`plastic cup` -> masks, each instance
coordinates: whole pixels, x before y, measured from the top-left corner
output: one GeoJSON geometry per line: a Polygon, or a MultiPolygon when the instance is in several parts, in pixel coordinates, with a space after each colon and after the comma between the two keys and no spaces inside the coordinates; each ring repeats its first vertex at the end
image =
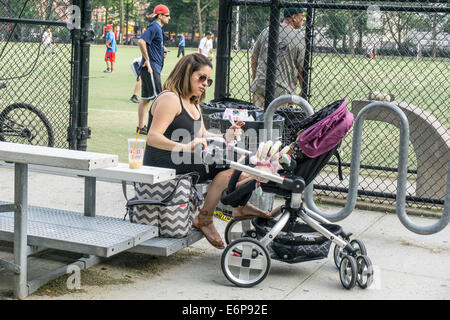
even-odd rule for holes
{"type": "Polygon", "coordinates": [[[130,138],[132,139],[128,139],[128,153],[129,167],[132,169],[137,169],[143,166],[143,162],[144,153],[146,142],[144,139],[140,139],[130,138]]]}

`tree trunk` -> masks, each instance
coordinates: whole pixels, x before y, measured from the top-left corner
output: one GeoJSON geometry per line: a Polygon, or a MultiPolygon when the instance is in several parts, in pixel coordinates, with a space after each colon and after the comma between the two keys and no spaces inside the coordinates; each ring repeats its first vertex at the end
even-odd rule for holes
{"type": "Polygon", "coordinates": [[[122,35],[123,30],[124,12],[124,4],[123,0],[120,0],[119,10],[120,20],[120,29],[118,33],[118,43],[121,44],[123,43],[123,33],[122,35]]]}
{"type": "Polygon", "coordinates": [[[432,58],[436,58],[437,50],[437,45],[436,43],[438,30],[437,32],[437,14],[433,14],[432,17],[432,58]]]}
{"type": "Polygon", "coordinates": [[[200,0],[197,0],[197,5],[198,23],[199,38],[200,40],[203,36],[203,28],[201,12],[202,12],[200,0]]]}
{"type": "Polygon", "coordinates": [[[127,0],[126,7],[126,22],[125,39],[125,44],[128,45],[129,45],[128,33],[129,25],[129,4],[127,0]]]}
{"type": "Polygon", "coordinates": [[[354,55],[355,53],[354,40],[353,36],[354,32],[353,19],[352,14],[350,10],[348,10],[348,25],[349,33],[348,31],[349,39],[349,48],[350,54],[354,55]]]}
{"type": "Polygon", "coordinates": [[[50,20],[51,14],[52,13],[54,0],[50,0],[47,7],[46,11],[45,20],[50,20]]]}

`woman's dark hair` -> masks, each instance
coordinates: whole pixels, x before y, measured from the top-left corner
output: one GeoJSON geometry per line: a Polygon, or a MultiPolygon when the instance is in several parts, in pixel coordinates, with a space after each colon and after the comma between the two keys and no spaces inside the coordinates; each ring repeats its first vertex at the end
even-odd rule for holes
{"type": "Polygon", "coordinates": [[[194,104],[203,103],[205,98],[205,92],[203,92],[201,96],[197,97],[191,97],[192,89],[190,83],[190,79],[193,73],[199,70],[204,66],[208,66],[212,69],[213,68],[212,64],[208,58],[203,55],[198,53],[187,55],[180,59],[177,63],[164,83],[163,90],[169,90],[177,93],[184,97],[189,97],[194,104]]]}

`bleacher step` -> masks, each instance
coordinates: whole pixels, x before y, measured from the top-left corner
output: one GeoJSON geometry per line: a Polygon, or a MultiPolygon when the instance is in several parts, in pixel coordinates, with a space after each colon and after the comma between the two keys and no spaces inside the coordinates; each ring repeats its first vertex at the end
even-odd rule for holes
{"type": "Polygon", "coordinates": [[[156,237],[148,240],[142,243],[137,246],[130,249],[127,251],[133,252],[152,255],[159,256],[168,256],[180,250],[189,246],[199,240],[203,239],[203,235],[199,230],[192,229],[186,237],[180,238],[170,238],[156,237]]]}
{"type": "MultiPolygon", "coordinates": [[[[139,244],[157,236],[157,227],[131,223],[122,219],[103,216],[88,217],[83,215],[82,213],[34,206],[28,206],[28,245],[40,246],[55,249],[86,254],[90,254],[102,257],[108,257],[131,248],[139,244]]],[[[2,212],[0,215],[0,240],[14,242],[14,212],[2,212]]],[[[11,204],[0,201],[0,205],[11,204]]]]}

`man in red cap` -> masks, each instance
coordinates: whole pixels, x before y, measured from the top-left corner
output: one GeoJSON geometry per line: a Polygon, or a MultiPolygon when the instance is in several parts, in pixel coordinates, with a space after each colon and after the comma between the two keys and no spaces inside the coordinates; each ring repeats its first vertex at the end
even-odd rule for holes
{"type": "Polygon", "coordinates": [[[105,60],[107,68],[104,72],[113,72],[114,68],[115,58],[115,54],[117,51],[117,46],[115,36],[112,30],[112,26],[111,25],[107,25],[106,30],[108,33],[106,37],[106,47],[105,60]]]}
{"type": "Polygon", "coordinates": [[[161,79],[161,72],[164,62],[164,53],[163,34],[162,27],[170,22],[170,11],[168,7],[162,4],[155,6],[153,13],[149,15],[150,18],[154,18],[154,20],[140,37],[138,42],[140,50],[142,54],[142,59],[139,67],[142,84],[141,100],[139,104],[138,113],[138,126],[136,130],[143,134],[147,134],[148,129],[145,125],[145,116],[147,112],[150,100],[155,98],[162,90],[161,79]]]}

